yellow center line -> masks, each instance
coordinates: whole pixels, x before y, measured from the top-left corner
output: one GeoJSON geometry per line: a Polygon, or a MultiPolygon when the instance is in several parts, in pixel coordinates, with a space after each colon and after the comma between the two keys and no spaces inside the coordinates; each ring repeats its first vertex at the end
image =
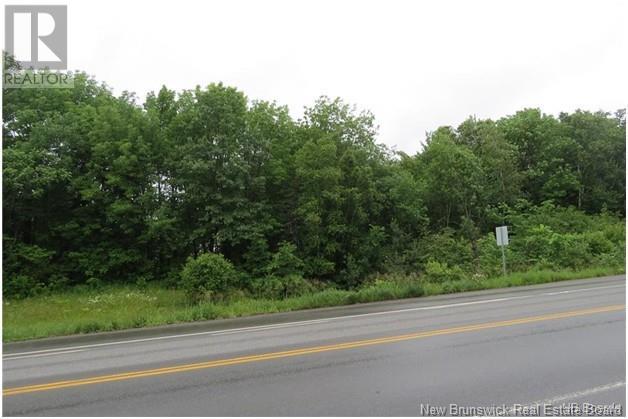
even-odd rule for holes
{"type": "Polygon", "coordinates": [[[246,356],[160,368],[91,377],[80,379],[61,381],[4,389],[2,395],[6,396],[57,389],[86,385],[168,374],[232,365],[242,364],[304,355],[332,351],[349,349],[443,335],[447,335],[475,331],[560,319],[599,313],[625,310],[625,305],[611,305],[573,311],[553,313],[544,315],[483,323],[442,329],[432,330],[408,334],[363,340],[320,346],[246,356]]]}

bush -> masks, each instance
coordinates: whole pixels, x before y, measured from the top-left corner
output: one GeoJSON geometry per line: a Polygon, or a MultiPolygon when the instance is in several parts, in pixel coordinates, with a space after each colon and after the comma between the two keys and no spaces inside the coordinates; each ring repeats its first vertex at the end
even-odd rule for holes
{"type": "Polygon", "coordinates": [[[276,253],[273,254],[272,259],[266,268],[268,274],[284,277],[290,275],[296,275],[303,276],[304,272],[304,263],[296,254],[296,246],[287,242],[282,242],[279,247],[276,253]]]}
{"type": "Polygon", "coordinates": [[[3,296],[10,298],[24,298],[36,295],[42,292],[51,277],[55,272],[52,266],[51,260],[54,252],[45,249],[36,245],[28,245],[3,235],[3,259],[2,274],[5,279],[3,282],[3,296]]]}
{"type": "Polygon", "coordinates": [[[461,280],[465,278],[464,271],[460,267],[456,266],[450,267],[445,263],[441,264],[440,262],[432,261],[428,261],[424,272],[425,278],[428,282],[437,283],[443,283],[447,281],[457,281],[461,280]]]}
{"type": "Polygon", "coordinates": [[[599,255],[604,254],[611,253],[615,247],[611,241],[607,238],[603,232],[599,231],[585,234],[584,237],[586,243],[590,251],[594,255],[599,255]]]}
{"type": "Polygon", "coordinates": [[[271,275],[261,278],[253,280],[251,284],[252,292],[258,297],[272,299],[282,299],[304,295],[313,292],[315,289],[313,285],[299,275],[293,275],[295,274],[282,277],[271,275]]]}
{"type": "Polygon", "coordinates": [[[592,258],[590,250],[583,236],[579,234],[554,234],[552,238],[552,260],[557,266],[578,269],[589,265],[592,258]]]}
{"type": "Polygon", "coordinates": [[[619,220],[614,220],[614,222],[607,222],[601,229],[605,237],[613,243],[617,245],[625,246],[626,233],[625,226],[626,228],[625,221],[619,220]]]}
{"type": "Polygon", "coordinates": [[[86,280],[85,284],[90,288],[94,290],[98,290],[102,288],[104,284],[103,285],[103,281],[99,278],[95,277],[91,277],[86,280]]]}
{"type": "MultiPolygon", "coordinates": [[[[500,247],[496,243],[495,237],[491,232],[477,241],[478,255],[478,266],[481,274],[483,274],[489,277],[498,276],[502,274],[502,255],[500,247]]],[[[508,260],[510,265],[514,261],[507,255],[508,260]]],[[[505,251],[510,250],[506,248],[505,251]]]]}
{"type": "Polygon", "coordinates": [[[519,251],[527,258],[527,262],[530,264],[551,260],[552,256],[552,238],[554,234],[551,228],[544,225],[538,225],[537,227],[531,228],[519,242],[521,245],[517,245],[513,240],[513,246],[516,246],[518,251],[519,251]]]}
{"type": "Polygon", "coordinates": [[[26,275],[13,275],[3,280],[3,295],[6,297],[20,299],[36,295],[43,290],[43,285],[35,280],[31,277],[26,275]]]}
{"type": "Polygon", "coordinates": [[[280,298],[283,294],[283,284],[280,277],[272,275],[268,275],[262,278],[256,278],[251,281],[250,284],[251,291],[255,297],[262,298],[272,299],[276,299],[280,298]]]}
{"type": "Polygon", "coordinates": [[[314,287],[305,279],[299,275],[288,275],[283,278],[285,297],[292,297],[307,294],[314,291],[314,287]]]}
{"type": "Polygon", "coordinates": [[[625,266],[625,251],[623,246],[620,248],[616,248],[611,251],[607,253],[600,254],[594,257],[592,264],[593,266],[606,267],[621,267],[625,266]]]}
{"type": "Polygon", "coordinates": [[[47,287],[49,291],[54,292],[59,292],[68,289],[70,282],[69,278],[64,275],[60,274],[52,274],[49,278],[47,287]]]}
{"type": "Polygon", "coordinates": [[[540,225],[529,230],[527,235],[522,240],[520,245],[516,245],[516,249],[526,258],[528,265],[543,266],[550,268],[574,268],[578,269],[590,265],[594,259],[600,259],[600,256],[612,252],[614,245],[600,232],[575,233],[557,233],[547,226],[540,225]]]}
{"type": "Polygon", "coordinates": [[[229,290],[235,286],[238,280],[238,276],[232,264],[220,254],[208,253],[204,253],[195,258],[189,257],[181,272],[179,285],[185,292],[189,300],[196,302],[214,295],[219,295],[229,290]]]}
{"type": "Polygon", "coordinates": [[[423,242],[423,253],[422,257],[426,267],[429,261],[437,261],[445,265],[452,266],[471,266],[473,259],[473,254],[470,242],[454,234],[453,230],[447,229],[443,233],[426,236],[423,242]]]}

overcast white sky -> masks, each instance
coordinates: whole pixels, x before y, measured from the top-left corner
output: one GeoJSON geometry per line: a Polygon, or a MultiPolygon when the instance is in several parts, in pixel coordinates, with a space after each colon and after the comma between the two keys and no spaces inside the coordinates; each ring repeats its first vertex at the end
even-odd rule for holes
{"type": "MultiPolygon", "coordinates": [[[[251,99],[275,100],[288,106],[295,118],[320,95],[339,96],[347,102],[372,111],[380,127],[379,141],[404,152],[415,153],[425,137],[425,132],[441,125],[457,125],[470,114],[482,118],[497,118],[527,107],[541,107],[547,114],[582,109],[613,111],[626,105],[627,1],[368,1],[276,0],[228,1],[55,1],[34,2],[69,5],[69,68],[83,70],[112,86],[117,94],[124,90],[136,92],[140,98],[163,85],[179,90],[220,81],[238,87],[251,99]]],[[[10,4],[33,3],[10,0],[10,4]]]]}

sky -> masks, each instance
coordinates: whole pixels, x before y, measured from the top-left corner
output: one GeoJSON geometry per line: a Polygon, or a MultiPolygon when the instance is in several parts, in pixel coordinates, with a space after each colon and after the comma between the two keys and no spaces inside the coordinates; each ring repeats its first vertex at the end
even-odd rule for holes
{"type": "MultiPolygon", "coordinates": [[[[164,85],[178,91],[221,81],[242,90],[249,99],[269,100],[288,106],[295,119],[320,96],[341,97],[345,102],[374,113],[379,129],[378,141],[400,151],[412,154],[419,150],[427,132],[443,125],[456,126],[469,116],[497,119],[527,107],[538,107],[551,114],[578,109],[614,111],[626,107],[627,41],[625,20],[628,13],[627,1],[543,1],[427,0],[397,1],[337,0],[123,1],[56,1],[40,1],[36,4],[68,4],[68,59],[70,69],[84,71],[109,85],[117,95],[124,90],[135,92],[142,101],[146,94],[164,85]]],[[[29,4],[33,2],[8,1],[12,4],[29,4]]]]}

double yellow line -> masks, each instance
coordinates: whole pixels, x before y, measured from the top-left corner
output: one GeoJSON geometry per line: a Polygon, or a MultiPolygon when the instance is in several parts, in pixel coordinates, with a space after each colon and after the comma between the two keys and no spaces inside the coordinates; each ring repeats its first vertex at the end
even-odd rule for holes
{"type": "Polygon", "coordinates": [[[437,336],[476,331],[560,319],[599,313],[625,310],[625,305],[612,305],[607,306],[522,318],[462,326],[387,337],[347,342],[343,343],[276,352],[196,363],[108,375],[33,385],[3,389],[3,396],[8,396],[57,389],[155,376],[225,366],[241,364],[333,351],[350,349],[369,346],[437,336]]]}

